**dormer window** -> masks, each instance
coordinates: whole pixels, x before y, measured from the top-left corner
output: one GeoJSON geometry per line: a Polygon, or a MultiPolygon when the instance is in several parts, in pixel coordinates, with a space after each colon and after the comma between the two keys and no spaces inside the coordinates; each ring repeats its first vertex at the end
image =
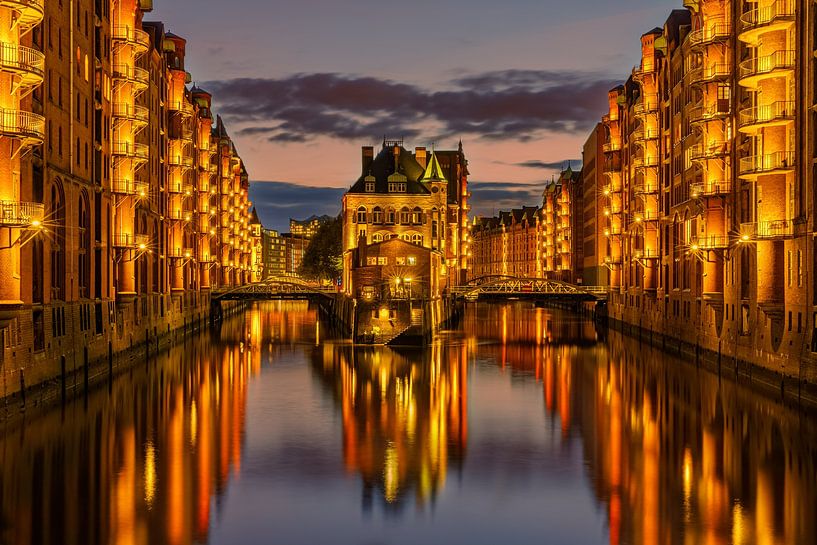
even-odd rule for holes
{"type": "Polygon", "coordinates": [[[406,193],[406,182],[389,182],[389,193],[406,193]]]}
{"type": "Polygon", "coordinates": [[[375,191],[375,183],[373,182],[366,182],[365,185],[365,191],[368,193],[374,193],[375,191]]]}

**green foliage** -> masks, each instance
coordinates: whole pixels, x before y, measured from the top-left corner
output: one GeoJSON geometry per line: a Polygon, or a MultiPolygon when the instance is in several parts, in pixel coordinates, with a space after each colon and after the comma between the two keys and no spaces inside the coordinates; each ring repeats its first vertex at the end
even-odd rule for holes
{"type": "Polygon", "coordinates": [[[298,273],[305,278],[317,280],[334,280],[342,274],[342,226],[341,217],[339,216],[321,226],[305,250],[303,261],[298,273]]]}

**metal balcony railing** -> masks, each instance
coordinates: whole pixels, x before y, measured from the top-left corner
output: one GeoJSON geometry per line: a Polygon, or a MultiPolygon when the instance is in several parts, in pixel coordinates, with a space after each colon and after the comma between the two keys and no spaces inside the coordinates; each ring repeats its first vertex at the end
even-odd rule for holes
{"type": "Polygon", "coordinates": [[[42,143],[45,137],[45,118],[40,115],[20,110],[0,108],[0,136],[16,138],[37,143],[42,143]]]}
{"type": "Polygon", "coordinates": [[[763,8],[755,9],[742,14],[740,18],[740,29],[739,40],[746,42],[752,42],[760,32],[774,30],[779,27],[783,28],[793,23],[796,17],[795,2],[788,0],[778,0],[772,4],[763,8]]]}
{"type": "Polygon", "coordinates": [[[167,164],[172,167],[178,167],[186,169],[191,169],[193,166],[193,158],[189,156],[173,155],[167,157],[167,164]]]}
{"type": "Polygon", "coordinates": [[[728,105],[721,105],[717,104],[706,106],[699,104],[691,108],[688,115],[690,123],[702,123],[717,119],[721,119],[725,117],[729,116],[729,109],[728,105]]]}
{"type": "Polygon", "coordinates": [[[766,240],[784,238],[790,237],[794,235],[794,224],[792,220],[780,219],[782,220],[775,220],[752,223],[745,223],[741,224],[741,239],[758,240],[766,240]]]}
{"type": "Polygon", "coordinates": [[[146,144],[123,142],[114,142],[111,147],[111,151],[112,155],[140,161],[147,161],[149,157],[149,149],[146,144]]]}
{"type": "Polygon", "coordinates": [[[731,23],[717,23],[717,24],[690,32],[688,36],[688,42],[691,47],[700,47],[709,45],[715,43],[719,43],[729,39],[732,31],[731,23]]]}
{"type": "Polygon", "coordinates": [[[713,159],[724,156],[728,153],[728,146],[726,141],[713,141],[707,145],[699,144],[692,146],[689,150],[691,160],[698,161],[713,159]]]}
{"type": "Polygon", "coordinates": [[[116,248],[127,249],[145,249],[148,247],[150,240],[148,235],[125,233],[114,233],[112,236],[112,246],[116,248]]]}
{"type": "Polygon", "coordinates": [[[655,249],[637,249],[633,251],[633,258],[637,260],[648,260],[657,259],[660,257],[659,252],[655,249]]]}
{"type": "Polygon", "coordinates": [[[178,259],[195,259],[195,252],[193,248],[187,248],[175,247],[168,250],[168,257],[178,259]]]}
{"type": "Polygon", "coordinates": [[[715,196],[727,194],[731,192],[732,184],[728,181],[709,181],[707,182],[690,184],[690,193],[692,198],[696,198],[708,196],[715,196]]]}
{"type": "Polygon", "coordinates": [[[635,104],[632,111],[638,116],[654,113],[658,110],[659,104],[659,100],[657,95],[644,95],[635,104]]]}
{"type": "Polygon", "coordinates": [[[707,66],[703,66],[692,69],[688,74],[689,81],[693,84],[707,84],[713,82],[720,81],[729,78],[731,71],[731,66],[726,63],[717,63],[707,66]]]}
{"type": "Polygon", "coordinates": [[[44,78],[45,56],[42,52],[32,48],[5,42],[0,42],[0,69],[17,74],[21,79],[20,85],[27,87],[35,86],[41,84],[44,78]]]}
{"type": "Polygon", "coordinates": [[[138,54],[144,53],[149,48],[150,42],[149,34],[143,30],[130,27],[123,25],[116,25],[112,27],[111,34],[112,40],[116,43],[126,44],[134,48],[135,52],[138,54]]]}
{"type": "Polygon", "coordinates": [[[176,112],[181,114],[184,116],[192,116],[194,113],[194,107],[192,103],[186,100],[180,101],[175,101],[167,103],[167,109],[172,112],[176,112]]]}
{"type": "Polygon", "coordinates": [[[777,101],[770,104],[742,109],[739,113],[739,124],[740,128],[749,128],[758,125],[762,125],[779,124],[794,119],[796,110],[796,103],[793,101],[777,101]]]}
{"type": "Polygon", "coordinates": [[[44,14],[44,0],[0,0],[0,7],[12,9],[16,12],[16,24],[22,31],[26,31],[42,22],[44,14]]]}
{"type": "Polygon", "coordinates": [[[113,179],[111,183],[111,191],[115,194],[145,197],[149,194],[149,187],[148,183],[139,181],[124,179],[113,179]]]}
{"type": "Polygon", "coordinates": [[[114,79],[121,80],[130,83],[139,90],[146,88],[149,82],[149,73],[147,70],[137,67],[125,64],[117,64],[113,66],[113,75],[114,79]]]}
{"type": "Polygon", "coordinates": [[[741,85],[747,86],[753,83],[753,81],[761,77],[773,74],[778,71],[786,71],[794,69],[796,60],[796,52],[793,50],[781,50],[762,57],[755,57],[747,60],[740,63],[739,70],[741,81],[741,85]]]}
{"type": "Polygon", "coordinates": [[[658,185],[655,183],[648,184],[644,182],[635,184],[634,189],[634,193],[637,195],[649,195],[658,193],[658,185]]]}
{"type": "Polygon", "coordinates": [[[22,228],[27,227],[41,223],[44,218],[44,205],[40,203],[35,203],[12,201],[0,201],[0,226],[5,227],[13,227],[22,228]]]}
{"type": "Polygon", "coordinates": [[[124,119],[144,124],[148,123],[149,119],[149,111],[147,107],[121,102],[115,102],[112,107],[112,114],[114,118],[124,119]]]}
{"type": "Polygon", "coordinates": [[[603,144],[603,151],[606,153],[610,153],[615,151],[619,151],[621,148],[621,143],[619,142],[607,142],[603,144]]]}
{"type": "Polygon", "coordinates": [[[795,163],[795,153],[790,151],[782,151],[763,155],[750,156],[740,159],[740,171],[741,175],[759,174],[777,171],[793,170],[795,163]]]}

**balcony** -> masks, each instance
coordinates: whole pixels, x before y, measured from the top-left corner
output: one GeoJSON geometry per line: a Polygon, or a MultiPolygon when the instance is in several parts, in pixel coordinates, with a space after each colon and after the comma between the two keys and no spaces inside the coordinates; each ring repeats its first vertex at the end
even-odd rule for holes
{"type": "Polygon", "coordinates": [[[176,155],[172,155],[167,157],[167,164],[171,167],[181,168],[185,170],[193,169],[193,158],[189,156],[176,155]]]}
{"type": "Polygon", "coordinates": [[[705,123],[710,121],[723,119],[729,116],[729,108],[728,104],[715,104],[707,106],[700,104],[691,108],[688,115],[690,123],[694,124],[705,123]]]}
{"type": "Polygon", "coordinates": [[[116,118],[133,122],[141,126],[145,126],[149,121],[149,112],[148,108],[142,106],[134,105],[122,102],[113,103],[112,112],[113,117],[116,118]]]}
{"type": "Polygon", "coordinates": [[[690,244],[690,248],[692,251],[703,250],[716,250],[729,248],[730,244],[729,236],[725,235],[707,235],[699,237],[692,240],[690,244]]]}
{"type": "Polygon", "coordinates": [[[723,81],[729,79],[731,72],[731,68],[729,64],[725,63],[717,63],[712,65],[693,68],[688,74],[689,83],[695,85],[705,85],[710,83],[723,81]]]}
{"type": "Polygon", "coordinates": [[[13,10],[16,15],[16,23],[22,34],[42,22],[44,14],[44,0],[0,0],[0,7],[7,8],[13,10]]]}
{"type": "Polygon", "coordinates": [[[113,66],[113,78],[121,82],[131,84],[134,89],[134,93],[138,93],[147,89],[149,82],[149,73],[147,70],[137,67],[124,64],[118,64],[113,66]]]}
{"type": "Polygon", "coordinates": [[[19,139],[28,144],[36,145],[43,143],[45,136],[45,118],[40,115],[20,110],[8,109],[0,108],[0,136],[19,139]]]}
{"type": "Polygon", "coordinates": [[[632,76],[634,81],[642,83],[655,75],[655,67],[645,66],[643,64],[638,65],[633,68],[632,76]]]}
{"type": "Polygon", "coordinates": [[[621,257],[619,256],[605,256],[604,261],[605,264],[609,266],[616,265],[620,265],[621,263],[621,257]]]}
{"type": "Polygon", "coordinates": [[[178,209],[174,209],[167,212],[166,218],[172,221],[189,222],[192,218],[191,212],[178,209]]]}
{"type": "Polygon", "coordinates": [[[730,23],[719,23],[709,27],[696,30],[691,32],[688,36],[688,43],[691,47],[696,48],[705,47],[712,44],[721,43],[727,41],[730,37],[732,30],[730,23]]]}
{"type": "Polygon", "coordinates": [[[795,165],[795,152],[785,151],[778,152],[741,158],[740,163],[740,177],[750,179],[756,178],[759,175],[766,174],[783,173],[793,170],[795,165]]]}
{"type": "Polygon", "coordinates": [[[728,181],[709,181],[707,182],[690,184],[690,194],[693,199],[704,197],[720,196],[730,194],[733,185],[728,181]]]}
{"type": "Polygon", "coordinates": [[[604,207],[603,212],[604,216],[608,217],[621,214],[621,208],[620,206],[618,207],[604,207]]]}
{"type": "Polygon", "coordinates": [[[794,101],[777,101],[771,104],[742,109],[739,113],[739,130],[748,134],[763,128],[788,124],[795,119],[796,105],[794,101]]]}
{"type": "Polygon", "coordinates": [[[138,143],[120,142],[113,142],[111,152],[113,156],[121,158],[130,159],[139,162],[146,162],[149,157],[149,149],[147,145],[138,143]]]}
{"type": "Polygon", "coordinates": [[[182,248],[176,247],[168,250],[167,254],[169,258],[178,259],[193,259],[195,255],[195,251],[191,248],[182,248]]]}
{"type": "Polygon", "coordinates": [[[177,113],[183,116],[188,117],[193,116],[195,112],[194,107],[192,103],[186,100],[180,101],[168,102],[167,109],[172,113],[177,113]]]}
{"type": "Polygon", "coordinates": [[[750,240],[770,240],[790,238],[794,236],[794,224],[792,220],[773,220],[754,223],[745,223],[741,224],[741,240],[745,241],[750,240]]]}
{"type": "Polygon", "coordinates": [[[604,153],[610,153],[618,151],[622,148],[620,142],[608,142],[603,144],[603,149],[604,153]]]}
{"type": "Polygon", "coordinates": [[[724,141],[711,141],[708,145],[698,144],[689,148],[690,158],[693,161],[703,161],[720,158],[728,154],[728,144],[724,141]]]}
{"type": "Polygon", "coordinates": [[[637,249],[633,251],[633,258],[637,260],[655,260],[660,258],[658,251],[654,249],[637,249]]]}
{"type": "Polygon", "coordinates": [[[3,71],[15,74],[20,79],[16,82],[17,88],[29,88],[39,86],[43,81],[44,77],[45,55],[41,52],[32,48],[4,42],[0,44],[0,67],[3,71]]]}
{"type": "Polygon", "coordinates": [[[44,218],[45,212],[44,205],[40,203],[35,203],[12,201],[0,201],[0,227],[9,228],[23,228],[41,225],[44,218]]]}
{"type": "Polygon", "coordinates": [[[135,196],[142,198],[146,197],[149,193],[149,186],[146,182],[124,179],[113,179],[111,183],[111,189],[112,193],[120,195],[135,196]]]}
{"type": "Polygon", "coordinates": [[[635,184],[634,189],[634,193],[637,195],[653,195],[659,193],[658,185],[654,183],[648,184],[644,182],[635,184]]]}
{"type": "Polygon", "coordinates": [[[746,43],[756,45],[761,35],[767,32],[772,32],[787,29],[794,24],[796,15],[795,2],[791,0],[779,0],[764,8],[755,9],[745,13],[740,17],[740,31],[737,38],[746,43]]]}
{"type": "Polygon", "coordinates": [[[149,246],[150,240],[148,235],[124,233],[116,233],[112,235],[112,247],[120,249],[139,249],[144,250],[149,246]]]}
{"type": "Polygon", "coordinates": [[[740,79],[739,84],[744,87],[752,88],[756,88],[759,82],[765,79],[775,77],[780,77],[789,74],[793,74],[796,60],[796,52],[792,50],[781,50],[766,56],[752,58],[742,62],[739,66],[740,79]]]}
{"type": "Polygon", "coordinates": [[[656,168],[658,165],[658,156],[637,156],[632,159],[632,165],[636,170],[640,170],[648,168],[656,168]]]}
{"type": "Polygon", "coordinates": [[[635,144],[641,144],[647,141],[655,140],[659,138],[659,131],[656,129],[646,129],[642,126],[635,130],[630,134],[635,144]]]}
{"type": "Polygon", "coordinates": [[[143,54],[149,49],[150,43],[150,38],[148,33],[140,29],[133,28],[123,25],[116,25],[112,27],[112,39],[115,44],[126,45],[131,46],[134,54],[139,55],[143,54]]]}
{"type": "Polygon", "coordinates": [[[656,113],[659,106],[658,95],[645,95],[638,100],[633,107],[633,111],[636,116],[642,116],[656,113]]]}

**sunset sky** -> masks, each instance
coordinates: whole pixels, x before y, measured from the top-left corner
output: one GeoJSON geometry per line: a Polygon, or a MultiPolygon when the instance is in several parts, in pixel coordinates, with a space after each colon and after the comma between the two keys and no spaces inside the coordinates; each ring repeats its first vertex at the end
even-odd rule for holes
{"type": "Polygon", "coordinates": [[[435,143],[439,149],[453,148],[461,138],[470,164],[474,214],[491,214],[502,208],[536,203],[546,182],[569,160],[578,165],[583,141],[603,112],[607,90],[625,79],[639,58],[639,35],[663,24],[672,8],[681,8],[681,0],[503,0],[420,0],[399,3],[388,0],[230,0],[155,0],[156,9],[145,18],[165,21],[167,29],[188,39],[187,68],[196,83],[213,93],[215,112],[222,115],[254,182],[251,193],[265,226],[286,231],[289,218],[339,211],[339,195],[360,175],[360,145],[379,145],[383,137],[405,138],[407,148],[435,143]]]}

